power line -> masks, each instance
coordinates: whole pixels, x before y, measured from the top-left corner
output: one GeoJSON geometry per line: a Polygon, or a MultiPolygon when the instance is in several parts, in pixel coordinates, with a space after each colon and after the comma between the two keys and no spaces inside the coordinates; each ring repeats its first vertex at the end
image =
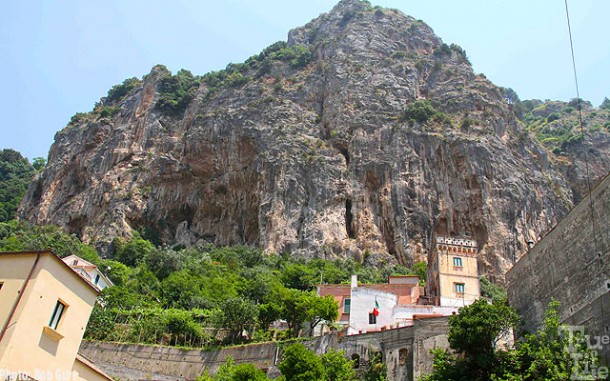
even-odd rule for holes
{"type": "Polygon", "coordinates": [[[583,119],[582,114],[582,100],[580,95],[577,71],[575,57],[571,26],[569,13],[568,0],[564,0],[569,37],[573,69],[576,92],[577,97],[576,101],[577,101],[579,124],[581,133],[581,143],[585,164],[585,172],[587,184],[587,188],[589,197],[589,205],[592,223],[594,238],[595,256],[599,251],[598,247],[596,229],[596,224],[593,205],[592,194],[592,189],[590,175],[589,163],[587,150],[585,146],[585,136],[583,119]]]}

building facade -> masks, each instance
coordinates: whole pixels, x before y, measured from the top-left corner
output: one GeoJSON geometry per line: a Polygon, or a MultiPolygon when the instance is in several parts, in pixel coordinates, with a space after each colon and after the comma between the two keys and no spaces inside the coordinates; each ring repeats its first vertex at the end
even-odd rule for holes
{"type": "Polygon", "coordinates": [[[415,276],[389,276],[387,284],[358,284],[357,277],[353,274],[351,284],[319,285],[316,290],[320,296],[332,295],[338,303],[339,309],[339,322],[347,335],[359,334],[403,327],[412,326],[417,319],[423,318],[447,316],[457,312],[458,307],[444,307],[425,304],[426,300],[420,297],[425,288],[419,286],[419,278],[415,276]]]}
{"type": "Polygon", "coordinates": [[[430,253],[428,261],[428,292],[434,305],[450,307],[462,307],[470,304],[480,297],[480,288],[478,272],[477,257],[477,241],[464,238],[457,238],[438,236],[430,253]]]}
{"type": "Polygon", "coordinates": [[[95,286],[76,273],[52,252],[39,252],[0,253],[0,371],[3,375],[2,380],[30,379],[52,381],[84,380],[93,381],[110,379],[85,360],[77,355],[91,312],[99,292],[95,286]]]}

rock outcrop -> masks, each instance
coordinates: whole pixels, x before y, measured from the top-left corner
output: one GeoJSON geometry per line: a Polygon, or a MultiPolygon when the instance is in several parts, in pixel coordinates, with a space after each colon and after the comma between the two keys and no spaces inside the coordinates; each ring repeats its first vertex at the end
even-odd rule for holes
{"type": "MultiPolygon", "coordinates": [[[[113,89],[92,113],[75,116],[70,125],[56,135],[45,170],[31,187],[20,208],[20,217],[38,223],[56,223],[86,240],[106,240],[138,230],[169,244],[195,245],[202,242],[257,245],[270,252],[325,258],[349,255],[373,265],[396,261],[407,265],[424,258],[432,234],[470,236],[480,243],[482,270],[501,275],[526,248],[526,242],[549,230],[573,204],[573,188],[545,148],[518,122],[501,89],[482,76],[474,73],[462,49],[444,44],[426,24],[394,10],[375,8],[360,0],[342,0],[332,11],[289,33],[287,44],[277,43],[243,63],[199,78],[182,71],[173,77],[164,67],[156,67],[143,79],[113,89]]],[[[582,181],[582,170],[577,168],[576,181],[582,181]]]]}

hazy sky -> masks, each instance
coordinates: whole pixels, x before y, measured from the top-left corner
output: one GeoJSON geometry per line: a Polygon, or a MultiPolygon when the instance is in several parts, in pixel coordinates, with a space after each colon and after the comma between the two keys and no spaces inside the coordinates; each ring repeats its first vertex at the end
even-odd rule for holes
{"type": "MultiPolygon", "coordinates": [[[[173,73],[183,67],[198,75],[224,68],[229,62],[242,62],[277,40],[285,40],[289,30],[302,25],[333,7],[338,0],[171,0],[5,0],[0,15],[0,71],[3,77],[0,92],[0,148],[13,148],[30,158],[47,155],[55,133],[65,126],[73,114],[91,110],[95,102],[114,85],[129,77],[142,77],[156,64],[165,64],[173,73]]],[[[424,21],[447,43],[456,43],[465,49],[476,72],[483,73],[497,85],[513,88],[523,100],[531,98],[569,100],[575,96],[564,0],[372,0],[371,4],[395,8],[424,21]]],[[[589,100],[597,107],[610,92],[610,21],[610,0],[569,0],[570,12],[582,98],[589,100]]]]}

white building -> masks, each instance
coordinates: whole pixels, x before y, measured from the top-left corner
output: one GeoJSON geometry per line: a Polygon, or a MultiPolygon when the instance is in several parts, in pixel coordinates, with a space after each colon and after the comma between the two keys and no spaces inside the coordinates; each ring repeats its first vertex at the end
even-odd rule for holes
{"type": "Polygon", "coordinates": [[[102,273],[97,266],[75,255],[70,255],[70,256],[63,258],[62,261],[72,268],[76,272],[83,277],[93,284],[97,288],[101,291],[106,288],[114,285],[111,280],[102,273]]]}
{"type": "Polygon", "coordinates": [[[421,304],[425,301],[419,296],[425,290],[419,286],[419,278],[415,276],[390,276],[387,284],[358,284],[357,276],[353,275],[351,285],[318,285],[318,294],[322,296],[332,295],[339,304],[339,323],[343,325],[345,331],[349,335],[402,327],[413,325],[415,320],[430,317],[448,316],[457,312],[458,307],[444,307],[421,304]]]}

